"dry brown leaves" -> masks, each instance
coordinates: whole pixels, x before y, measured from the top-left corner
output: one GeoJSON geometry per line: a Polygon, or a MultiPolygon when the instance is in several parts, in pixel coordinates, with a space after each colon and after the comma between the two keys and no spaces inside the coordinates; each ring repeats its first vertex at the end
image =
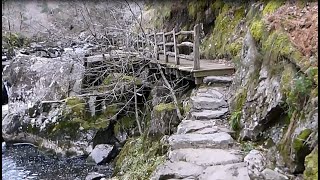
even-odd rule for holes
{"type": "Polygon", "coordinates": [[[287,32],[289,36],[292,43],[307,57],[314,56],[312,55],[318,54],[318,2],[314,2],[312,3],[308,3],[305,7],[301,8],[293,4],[288,3],[278,9],[275,13],[271,14],[266,17],[266,21],[269,29],[278,29],[280,28],[287,32]]]}

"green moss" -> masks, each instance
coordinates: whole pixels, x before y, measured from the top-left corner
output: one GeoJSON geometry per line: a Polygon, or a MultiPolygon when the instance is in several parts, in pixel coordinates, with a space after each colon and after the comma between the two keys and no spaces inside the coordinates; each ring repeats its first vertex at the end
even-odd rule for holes
{"type": "Polygon", "coordinates": [[[196,1],[194,0],[188,3],[188,12],[190,17],[195,18],[196,18],[202,15],[208,3],[208,1],[206,0],[198,0],[196,1]]]}
{"type": "Polygon", "coordinates": [[[236,97],[234,103],[234,107],[230,118],[229,123],[232,129],[237,132],[239,131],[241,127],[240,126],[240,121],[242,114],[242,109],[245,103],[247,95],[247,90],[245,89],[241,89],[236,95],[236,97]]]}
{"type": "Polygon", "coordinates": [[[131,179],[135,180],[144,179],[148,179],[157,166],[164,162],[165,158],[165,154],[167,150],[167,148],[164,144],[160,143],[159,139],[150,139],[142,137],[137,138],[132,138],[128,140],[122,149],[119,155],[117,156],[115,166],[114,175],[122,179],[131,179]]]}
{"type": "Polygon", "coordinates": [[[234,113],[233,111],[230,119],[230,122],[229,122],[232,129],[232,130],[237,131],[240,129],[240,124],[241,126],[240,121],[242,114],[242,112],[240,111],[234,111],[234,113]]]}
{"type": "Polygon", "coordinates": [[[232,43],[227,47],[227,49],[230,53],[231,55],[235,57],[236,56],[240,54],[242,47],[242,43],[241,41],[237,41],[232,43]]]}
{"type": "Polygon", "coordinates": [[[308,138],[312,131],[310,129],[306,129],[304,130],[294,139],[293,143],[293,147],[297,153],[298,152],[304,147],[304,144],[307,138],[308,138]]]}
{"type": "Polygon", "coordinates": [[[271,1],[266,1],[268,2],[264,8],[262,13],[264,16],[268,14],[270,14],[276,11],[279,7],[283,5],[285,1],[283,0],[269,0],[271,1]]]}
{"type": "Polygon", "coordinates": [[[155,106],[154,105],[154,110],[158,112],[169,111],[171,111],[175,109],[175,105],[172,103],[161,103],[159,104],[155,106]]]}
{"type": "Polygon", "coordinates": [[[262,20],[255,20],[251,23],[250,30],[250,31],[254,39],[259,42],[262,38],[263,32],[265,28],[264,24],[262,20]]]}
{"type": "MultiPolygon", "coordinates": [[[[243,32],[241,33],[237,31],[237,27],[242,19],[245,17],[245,10],[244,5],[238,5],[236,9],[234,5],[224,3],[222,7],[219,11],[220,12],[217,17],[215,21],[215,25],[213,31],[208,37],[204,39],[204,42],[200,44],[201,56],[210,59],[221,58],[233,56],[239,54],[240,44],[240,37],[245,36],[243,32]],[[238,37],[236,39],[230,40],[234,37],[238,37]]],[[[218,3],[216,7],[220,6],[218,3]]]]}
{"type": "Polygon", "coordinates": [[[318,145],[307,157],[306,155],[305,162],[305,170],[303,174],[305,180],[317,180],[318,178],[318,145]]]}
{"type": "Polygon", "coordinates": [[[85,104],[84,100],[81,99],[77,97],[70,97],[66,99],[66,100],[67,109],[68,108],[73,112],[71,113],[77,117],[83,117],[85,114],[85,104]]]}
{"type": "Polygon", "coordinates": [[[126,131],[129,130],[135,126],[135,117],[131,116],[126,116],[118,120],[114,127],[114,130],[115,134],[116,134],[122,131],[126,131]]]}
{"type": "Polygon", "coordinates": [[[113,76],[109,75],[103,80],[103,85],[110,85],[112,81],[112,77],[113,76]]]}
{"type": "Polygon", "coordinates": [[[242,91],[241,89],[236,97],[236,102],[235,100],[236,104],[235,109],[237,111],[241,110],[246,100],[247,95],[247,91],[246,89],[242,89],[242,91]]]}

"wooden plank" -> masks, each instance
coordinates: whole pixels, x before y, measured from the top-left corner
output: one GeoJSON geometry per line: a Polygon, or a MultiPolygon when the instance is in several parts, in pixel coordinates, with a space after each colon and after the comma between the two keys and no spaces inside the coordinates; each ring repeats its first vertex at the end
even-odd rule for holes
{"type": "Polygon", "coordinates": [[[230,68],[218,69],[205,70],[201,70],[193,71],[193,76],[196,77],[201,77],[212,76],[216,76],[231,75],[235,73],[235,69],[231,67],[230,68]]]}
{"type": "Polygon", "coordinates": [[[185,46],[189,47],[193,47],[193,43],[191,42],[183,42],[181,43],[176,45],[179,47],[185,46]]]}
{"type": "Polygon", "coordinates": [[[183,59],[193,60],[194,57],[190,55],[180,54],[178,54],[177,57],[183,59]]]}
{"type": "Polygon", "coordinates": [[[185,35],[194,34],[194,31],[181,31],[177,33],[175,34],[177,35],[185,35]]]}
{"type": "Polygon", "coordinates": [[[168,32],[164,34],[165,36],[172,35],[174,33],[171,31],[169,32],[168,32]]]}
{"type": "Polygon", "coordinates": [[[161,42],[157,43],[157,45],[163,45],[164,43],[165,42],[161,42]]]}
{"type": "Polygon", "coordinates": [[[175,31],[175,29],[173,29],[172,33],[173,31],[173,37],[174,51],[175,55],[174,58],[175,56],[175,61],[176,65],[180,65],[180,60],[178,56],[179,52],[178,53],[179,49],[177,47],[177,41],[175,31]]]}
{"type": "Polygon", "coordinates": [[[200,69],[200,55],[199,51],[200,39],[199,41],[200,33],[200,25],[198,24],[197,23],[194,27],[194,41],[193,45],[194,61],[194,69],[196,70],[200,69]]]}
{"type": "Polygon", "coordinates": [[[173,57],[175,56],[175,53],[173,52],[167,51],[169,52],[166,52],[167,55],[173,57]]]}
{"type": "Polygon", "coordinates": [[[164,44],[166,45],[164,46],[174,46],[174,42],[168,42],[164,44]]]}

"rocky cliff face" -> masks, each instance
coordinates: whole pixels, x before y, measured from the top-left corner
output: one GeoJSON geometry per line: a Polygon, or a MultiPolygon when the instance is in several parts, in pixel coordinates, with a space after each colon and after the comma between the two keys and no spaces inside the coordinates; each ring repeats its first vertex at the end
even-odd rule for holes
{"type": "Polygon", "coordinates": [[[229,119],[231,127],[237,132],[238,140],[245,145],[249,144],[255,144],[249,149],[263,147],[266,158],[267,167],[271,169],[278,168],[290,174],[302,174],[307,166],[309,171],[304,174],[305,178],[312,178],[311,169],[309,164],[311,155],[307,156],[317,147],[318,127],[318,92],[318,65],[317,36],[318,28],[317,11],[318,13],[317,2],[301,2],[269,1],[245,2],[215,1],[189,1],[170,8],[170,3],[155,3],[146,10],[145,15],[146,26],[164,27],[169,32],[172,28],[181,29],[191,29],[195,23],[203,23],[204,36],[201,42],[201,53],[202,57],[213,59],[218,58],[224,58],[233,61],[236,65],[236,73],[232,86],[230,87],[229,102],[231,110],[231,115],[229,119]],[[179,18],[176,15],[177,10],[184,15],[179,18]]]}

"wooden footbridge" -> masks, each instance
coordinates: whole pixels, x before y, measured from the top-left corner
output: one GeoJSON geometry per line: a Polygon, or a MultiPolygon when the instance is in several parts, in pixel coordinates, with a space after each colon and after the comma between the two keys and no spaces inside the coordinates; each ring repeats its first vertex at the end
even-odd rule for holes
{"type": "MultiPolygon", "coordinates": [[[[109,54],[123,55],[138,56],[141,58],[146,59],[150,62],[151,66],[157,66],[159,63],[166,73],[172,73],[177,75],[190,77],[194,80],[196,84],[201,84],[204,77],[211,76],[221,76],[234,74],[235,70],[233,66],[226,64],[217,62],[216,60],[200,59],[200,54],[199,50],[200,44],[200,29],[201,25],[196,24],[193,30],[189,31],[182,31],[176,32],[174,28],[171,32],[135,33],[127,31],[121,35],[114,35],[113,37],[109,37],[112,47],[122,47],[117,49],[117,53],[111,53],[109,54]],[[185,54],[179,53],[182,48],[190,50],[191,54],[185,54]],[[184,35],[189,41],[180,42],[184,35]]],[[[113,33],[120,29],[109,28],[113,33]]],[[[90,61],[90,58],[86,58],[90,61]]]]}
{"type": "MultiPolygon", "coordinates": [[[[137,48],[140,52],[145,50],[147,45],[147,48],[154,51],[152,54],[155,56],[150,57],[151,63],[159,63],[163,68],[170,69],[175,69],[175,70],[189,73],[195,80],[195,84],[201,84],[204,77],[211,76],[219,76],[230,75],[234,74],[235,70],[233,66],[222,63],[219,63],[214,60],[200,59],[200,54],[199,50],[200,44],[200,25],[197,23],[192,31],[183,31],[175,32],[175,29],[169,32],[160,32],[146,35],[146,41],[137,40],[137,48]],[[180,54],[179,51],[183,47],[189,47],[192,51],[190,55],[180,54]],[[179,36],[191,36],[192,42],[188,41],[182,42],[178,42],[179,36]]],[[[141,37],[142,35],[138,36],[141,37]]]]}

